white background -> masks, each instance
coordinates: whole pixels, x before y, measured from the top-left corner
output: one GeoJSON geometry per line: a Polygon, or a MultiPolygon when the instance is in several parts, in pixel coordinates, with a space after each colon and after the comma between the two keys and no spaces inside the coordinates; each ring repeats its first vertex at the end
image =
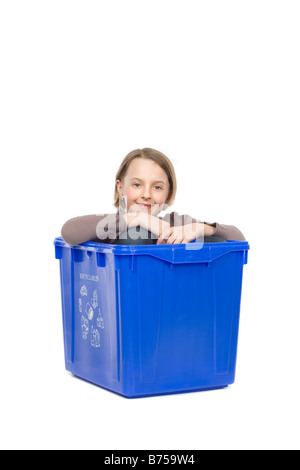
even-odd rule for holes
{"type": "Polygon", "coordinates": [[[234,449],[299,449],[299,343],[300,319],[299,296],[299,189],[300,69],[300,6],[298,1],[238,0],[206,1],[146,0],[58,0],[0,0],[0,68],[1,236],[0,443],[1,449],[234,449]],[[78,215],[113,212],[114,177],[121,160],[131,149],[152,146],[167,154],[174,163],[179,187],[173,210],[204,220],[233,224],[243,231],[250,243],[249,264],[245,267],[236,384],[226,390],[133,400],[127,400],[74,378],[64,370],[59,272],[59,263],[54,258],[53,242],[65,220],[78,215]]]}

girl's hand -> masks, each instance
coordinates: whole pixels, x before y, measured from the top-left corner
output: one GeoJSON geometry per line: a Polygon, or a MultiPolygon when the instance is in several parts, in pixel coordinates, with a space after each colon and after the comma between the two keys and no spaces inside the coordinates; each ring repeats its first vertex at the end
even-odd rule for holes
{"type": "Polygon", "coordinates": [[[125,221],[127,225],[127,228],[137,227],[139,226],[144,229],[152,233],[158,237],[160,236],[162,232],[165,232],[170,229],[170,224],[167,222],[162,220],[157,217],[146,212],[129,212],[123,215],[125,221]]]}
{"type": "Polygon", "coordinates": [[[139,212],[128,212],[124,214],[123,217],[126,223],[127,227],[128,228],[137,227],[141,225],[141,216],[140,218],[141,213],[139,212]]]}
{"type": "Polygon", "coordinates": [[[162,244],[164,240],[168,244],[181,244],[188,243],[196,239],[205,235],[205,224],[197,223],[188,224],[183,226],[176,226],[163,231],[158,239],[157,244],[162,244]]]}

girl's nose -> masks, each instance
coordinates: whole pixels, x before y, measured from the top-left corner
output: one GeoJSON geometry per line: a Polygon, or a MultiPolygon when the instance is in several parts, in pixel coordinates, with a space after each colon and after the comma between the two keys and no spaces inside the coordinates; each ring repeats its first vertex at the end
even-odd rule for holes
{"type": "Polygon", "coordinates": [[[151,198],[151,192],[150,187],[145,186],[143,193],[143,197],[147,199],[151,198]]]}

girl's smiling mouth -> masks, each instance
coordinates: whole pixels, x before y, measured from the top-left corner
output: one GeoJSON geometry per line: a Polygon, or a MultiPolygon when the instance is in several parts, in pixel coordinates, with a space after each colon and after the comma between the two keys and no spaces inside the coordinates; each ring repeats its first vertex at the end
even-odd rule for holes
{"type": "Polygon", "coordinates": [[[140,208],[144,209],[151,210],[152,206],[151,204],[145,204],[139,203],[137,204],[140,208]]]}

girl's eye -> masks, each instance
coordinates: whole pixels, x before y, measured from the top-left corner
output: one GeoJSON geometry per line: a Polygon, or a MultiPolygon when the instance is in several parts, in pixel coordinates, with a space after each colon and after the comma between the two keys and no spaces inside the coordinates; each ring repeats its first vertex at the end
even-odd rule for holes
{"type": "MultiPolygon", "coordinates": [[[[137,183],[134,183],[133,186],[134,187],[138,188],[141,187],[141,184],[137,183]]],[[[155,190],[160,190],[163,189],[159,186],[154,186],[155,190]]]]}

